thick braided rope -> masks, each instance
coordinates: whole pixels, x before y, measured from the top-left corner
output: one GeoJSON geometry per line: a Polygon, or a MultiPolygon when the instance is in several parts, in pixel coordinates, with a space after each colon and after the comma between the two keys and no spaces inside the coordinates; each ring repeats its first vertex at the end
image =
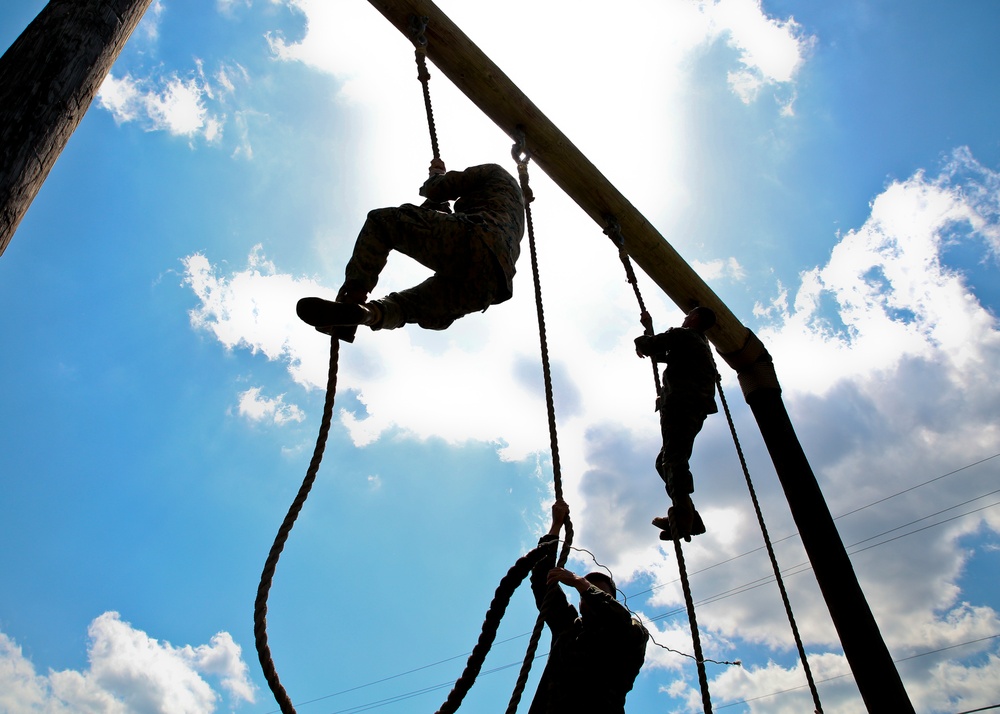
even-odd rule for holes
{"type": "Polygon", "coordinates": [[[521,699],[537,649],[544,626],[544,618],[541,613],[537,617],[531,634],[525,656],[520,669],[517,680],[504,714],[515,714],[521,699]]]}
{"type": "Polygon", "coordinates": [[[413,16],[409,28],[415,48],[415,58],[418,70],[417,78],[421,83],[432,148],[433,159],[440,159],[440,155],[429,89],[430,74],[426,65],[427,41],[425,33],[429,18],[413,16]]]}
{"type": "MultiPolygon", "coordinates": [[[[544,627],[546,617],[553,591],[559,585],[553,584],[547,589],[540,612],[536,619],[519,673],[506,710],[504,714],[515,714],[524,690],[544,627]]],[[[564,567],[567,561],[571,546],[564,541],[557,563],[557,567],[564,567]]],[[[572,538],[572,527],[567,516],[565,524],[567,532],[567,538],[572,538]]]]}
{"type": "Polygon", "coordinates": [[[705,663],[696,616],[695,608],[686,569],[685,561],[680,541],[681,539],[673,520],[670,524],[671,535],[673,539],[683,592],[687,609],[692,637],[694,654],[702,695],[704,710],[705,714],[712,714],[712,707],[705,663]]]}
{"type": "Polygon", "coordinates": [[[415,56],[418,68],[418,78],[421,82],[432,148],[433,159],[440,159],[440,154],[429,88],[429,81],[430,75],[426,65],[426,46],[418,46],[415,51],[415,56]]]}
{"type": "MultiPolygon", "coordinates": [[[[624,245],[624,240],[621,232],[620,225],[615,217],[611,216],[608,220],[608,225],[604,232],[617,246],[620,260],[625,270],[627,282],[632,286],[640,311],[640,322],[644,329],[644,334],[650,336],[654,335],[652,319],[647,310],[638,285],[638,281],[629,257],[624,245]]],[[[661,389],[660,378],[656,362],[651,360],[651,364],[657,395],[661,389]]]]}
{"type": "MultiPolygon", "coordinates": [[[[534,197],[529,184],[528,165],[530,156],[525,149],[523,132],[519,132],[516,142],[512,148],[512,156],[517,163],[519,180],[525,204],[526,221],[529,243],[543,373],[553,466],[554,493],[557,500],[563,500],[563,496],[550,365],[547,342],[539,271],[531,210],[530,205],[534,197]]],[[[515,714],[527,681],[544,625],[544,606],[536,619],[525,655],[512,693],[505,714],[515,714]]],[[[566,531],[563,546],[556,566],[564,567],[568,559],[574,535],[572,523],[568,515],[563,523],[566,531]]],[[[552,584],[549,591],[559,585],[552,584]]]]}
{"type": "Polygon", "coordinates": [[[330,428],[336,391],[339,350],[339,340],[332,336],[327,389],[321,425],[312,458],[303,482],[278,531],[267,558],[261,577],[254,608],[254,633],[257,652],[267,682],[283,714],[295,714],[294,706],[280,682],[271,656],[266,629],[267,601],[276,566],[289,534],[304,504],[318,473],[330,428]]]}
{"type": "Polygon", "coordinates": [[[444,702],[435,714],[451,714],[459,708],[463,699],[474,683],[496,636],[499,625],[513,594],[521,583],[530,573],[532,569],[544,556],[544,546],[539,546],[517,560],[500,582],[486,614],[480,636],[467,662],[465,669],[444,702]]]}
{"type": "Polygon", "coordinates": [[[533,194],[529,185],[527,166],[529,158],[525,157],[518,159],[519,179],[525,204],[526,222],[528,236],[538,324],[549,432],[553,471],[554,488],[556,500],[563,500],[563,494],[557,436],[552,383],[540,281],[532,216],[530,205],[533,200],[533,194]]]}
{"type": "Polygon", "coordinates": [[[824,714],[817,689],[795,618],[780,571],[758,499],[739,440],[735,426],[721,383],[721,375],[717,379],[717,386],[738,455],[765,543],[775,577],[803,667],[816,709],[816,714],[824,714]]]}

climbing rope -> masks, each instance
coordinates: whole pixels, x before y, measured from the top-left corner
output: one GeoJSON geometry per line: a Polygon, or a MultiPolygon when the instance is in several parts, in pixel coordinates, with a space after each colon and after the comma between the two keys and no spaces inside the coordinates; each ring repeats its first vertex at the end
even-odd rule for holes
{"type": "Polygon", "coordinates": [[[254,608],[254,631],[256,647],[265,678],[283,714],[295,714],[294,706],[280,682],[271,656],[266,629],[267,601],[275,569],[289,534],[304,504],[318,473],[330,428],[336,391],[339,345],[339,339],[332,336],[327,389],[321,424],[312,458],[301,486],[280,527],[271,548],[262,573],[254,608]]]}
{"type": "Polygon", "coordinates": [[[495,638],[500,622],[514,592],[532,570],[545,556],[545,551],[548,544],[542,544],[518,559],[499,583],[486,615],[480,636],[467,662],[465,669],[444,702],[435,714],[451,714],[458,709],[464,697],[473,685],[488,652],[495,638]]]}
{"type": "MultiPolygon", "coordinates": [[[[681,538],[672,519],[670,529],[675,551],[692,637],[693,646],[705,714],[711,714],[712,707],[705,664],[692,594],[681,544],[681,538]]],[[[607,219],[607,226],[604,232],[615,243],[619,250],[619,256],[624,267],[628,281],[632,286],[640,308],[640,321],[646,335],[654,335],[651,317],[645,307],[630,260],[624,246],[624,241],[619,223],[615,217],[611,216],[607,219]]],[[[655,361],[653,361],[654,382],[657,396],[661,390],[659,375],[655,361]]]]}
{"type": "Polygon", "coordinates": [[[791,606],[758,499],[748,468],[731,413],[721,383],[721,375],[717,374],[717,387],[732,435],[737,452],[758,520],[772,567],[797,648],[814,702],[816,714],[824,714],[818,692],[791,606]]]}
{"type": "Polygon", "coordinates": [[[543,306],[531,207],[534,197],[529,184],[528,165],[531,157],[525,146],[525,137],[523,128],[519,127],[516,131],[516,140],[510,152],[517,164],[520,186],[524,197],[527,231],[528,235],[540,344],[552,460],[554,487],[556,500],[563,500],[563,492],[554,407],[553,392],[543,306]]]}
{"type": "Polygon", "coordinates": [[[671,519],[670,524],[671,535],[674,543],[676,557],[692,635],[693,648],[705,714],[711,714],[713,710],[711,701],[706,669],[697,621],[695,608],[681,543],[681,537],[675,524],[671,519]]]}
{"type": "Polygon", "coordinates": [[[430,73],[427,68],[426,59],[428,43],[425,34],[429,18],[412,16],[410,20],[410,31],[415,48],[415,58],[418,69],[417,79],[421,82],[426,113],[432,148],[432,152],[434,160],[440,160],[440,154],[429,88],[430,73]]]}
{"type": "MultiPolygon", "coordinates": [[[[618,254],[626,273],[626,280],[632,287],[638,303],[640,311],[639,320],[644,329],[644,334],[653,337],[654,333],[651,316],[647,310],[639,288],[637,278],[625,247],[620,225],[616,217],[609,215],[606,219],[608,224],[604,232],[618,248],[618,254]]],[[[650,360],[657,394],[659,394],[661,388],[659,372],[655,361],[650,360]]]]}
{"type": "MultiPolygon", "coordinates": [[[[554,407],[553,392],[541,289],[531,207],[534,196],[529,184],[528,164],[531,158],[526,146],[526,139],[523,127],[518,126],[515,132],[515,142],[510,153],[517,165],[519,181],[524,199],[538,325],[552,460],[554,489],[556,500],[563,500],[563,492],[554,407]]],[[[544,626],[545,601],[549,600],[553,589],[560,587],[555,583],[550,585],[535,623],[521,668],[505,714],[514,714],[520,701],[544,626]]],[[[564,567],[568,559],[574,533],[568,513],[564,522],[566,534],[557,562],[557,567],[564,567]]]]}

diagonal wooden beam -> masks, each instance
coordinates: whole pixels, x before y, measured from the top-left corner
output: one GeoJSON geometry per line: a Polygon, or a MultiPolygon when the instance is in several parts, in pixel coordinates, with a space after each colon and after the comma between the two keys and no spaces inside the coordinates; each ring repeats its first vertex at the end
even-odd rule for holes
{"type": "Polygon", "coordinates": [[[411,17],[426,17],[430,20],[425,31],[428,59],[487,116],[513,140],[518,126],[524,127],[526,146],[534,162],[604,230],[610,215],[618,219],[628,255],[685,312],[698,305],[710,307],[716,312],[718,323],[707,335],[722,354],[741,350],[748,338],[748,331],[660,233],[502,71],[430,0],[368,0],[384,17],[410,39],[411,17]]]}

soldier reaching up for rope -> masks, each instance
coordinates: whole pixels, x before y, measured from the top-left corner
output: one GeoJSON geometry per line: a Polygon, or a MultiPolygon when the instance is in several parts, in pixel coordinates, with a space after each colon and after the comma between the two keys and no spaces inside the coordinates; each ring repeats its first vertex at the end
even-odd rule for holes
{"type": "Polygon", "coordinates": [[[555,567],[559,532],[569,512],[568,504],[559,499],[552,507],[552,525],[549,532],[540,539],[539,546],[550,545],[544,557],[532,570],[531,585],[537,605],[552,633],[551,650],[528,714],[624,714],[625,700],[643,664],[648,632],[616,598],[616,587],[611,577],[600,571],[581,577],[563,568],[555,567]],[[559,587],[559,582],[574,588],[580,593],[579,614],[559,587]]]}
{"type": "Polygon", "coordinates": [[[664,483],[672,503],[667,516],[654,518],[652,524],[662,529],[660,539],[671,540],[671,520],[677,530],[677,534],[687,540],[706,531],[701,518],[695,509],[690,495],[694,489],[693,478],[689,466],[694,441],[708,415],[718,411],[715,399],[716,371],[708,342],[703,333],[715,324],[715,313],[707,307],[696,307],[688,313],[681,326],[656,335],[644,335],[635,339],[636,352],[641,357],[650,356],[654,361],[666,363],[661,390],[657,400],[663,444],[656,460],[656,469],[664,483]]]}
{"type": "Polygon", "coordinates": [[[443,330],[461,317],[507,300],[512,296],[512,281],[525,225],[524,202],[518,182],[496,163],[474,166],[461,171],[448,171],[438,158],[431,165],[431,175],[420,189],[420,194],[428,199],[423,206],[407,205],[371,210],[357,239],[354,252],[345,269],[345,281],[334,303],[317,297],[306,297],[297,302],[297,316],[318,330],[349,342],[353,341],[357,325],[365,324],[375,330],[396,328],[412,322],[426,329],[443,330]],[[366,303],[392,250],[400,251],[436,272],[417,286],[366,303]],[[449,200],[455,200],[454,213],[447,212],[449,200]]]}

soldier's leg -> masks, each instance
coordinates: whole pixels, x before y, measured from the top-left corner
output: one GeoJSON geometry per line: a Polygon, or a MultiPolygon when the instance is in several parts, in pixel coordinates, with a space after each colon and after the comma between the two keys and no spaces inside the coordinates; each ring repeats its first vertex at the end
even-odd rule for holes
{"type": "MultiPolygon", "coordinates": [[[[337,299],[344,297],[350,302],[362,302],[376,285],[380,274],[386,264],[389,253],[395,245],[397,234],[404,229],[401,219],[402,209],[395,207],[370,210],[356,241],[353,253],[345,268],[345,285],[337,299]]],[[[407,225],[408,230],[414,228],[407,225]]]]}
{"type": "Polygon", "coordinates": [[[665,405],[661,412],[661,427],[663,446],[656,460],[657,471],[663,481],[672,503],[667,516],[654,518],[652,524],[661,529],[660,539],[669,540],[676,536],[690,541],[692,535],[698,535],[706,531],[701,518],[695,508],[690,495],[694,490],[693,479],[689,466],[694,440],[704,421],[704,415],[693,415],[674,405],[665,405]]]}
{"type": "Polygon", "coordinates": [[[492,304],[504,278],[496,259],[482,241],[473,236],[470,241],[462,245],[454,244],[441,271],[413,288],[393,293],[373,303],[382,313],[382,320],[374,325],[372,329],[391,329],[407,324],[417,324],[424,329],[443,330],[457,319],[473,312],[482,311],[492,304]]]}
{"type": "Polygon", "coordinates": [[[436,272],[447,270],[454,261],[454,256],[469,240],[469,224],[455,216],[407,204],[399,207],[376,209],[370,212],[356,242],[354,251],[345,269],[345,282],[355,293],[363,291],[366,296],[375,287],[381,270],[385,267],[389,252],[394,250],[410,257],[436,272]]]}
{"type": "Polygon", "coordinates": [[[705,419],[704,415],[693,415],[678,409],[669,409],[661,412],[661,430],[663,446],[657,460],[658,470],[665,484],[668,494],[672,499],[692,493],[694,489],[693,478],[689,466],[695,438],[700,431],[705,419]]]}

